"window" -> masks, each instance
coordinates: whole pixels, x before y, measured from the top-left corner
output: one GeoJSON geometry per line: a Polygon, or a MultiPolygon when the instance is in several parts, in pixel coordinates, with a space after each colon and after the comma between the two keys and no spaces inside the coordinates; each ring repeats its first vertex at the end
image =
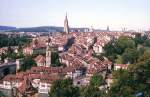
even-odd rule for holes
{"type": "Polygon", "coordinates": [[[41,87],[45,87],[45,85],[41,85],[41,87]]]}

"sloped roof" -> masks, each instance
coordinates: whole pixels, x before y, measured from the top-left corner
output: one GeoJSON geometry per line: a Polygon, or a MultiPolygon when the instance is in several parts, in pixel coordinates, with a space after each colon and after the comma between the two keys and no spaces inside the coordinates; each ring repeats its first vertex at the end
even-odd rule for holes
{"type": "Polygon", "coordinates": [[[46,61],[45,57],[41,55],[39,55],[34,59],[36,62],[37,63],[45,63],[46,61]]]}

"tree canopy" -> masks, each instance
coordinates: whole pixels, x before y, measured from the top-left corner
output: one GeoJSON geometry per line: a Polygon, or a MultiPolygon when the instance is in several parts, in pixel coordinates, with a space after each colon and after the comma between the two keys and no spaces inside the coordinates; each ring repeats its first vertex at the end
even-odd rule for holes
{"type": "Polygon", "coordinates": [[[79,97],[80,93],[79,88],[75,86],[73,86],[73,83],[71,79],[64,79],[62,80],[58,80],[54,81],[51,88],[49,93],[49,97],[79,97]]]}
{"type": "Polygon", "coordinates": [[[115,79],[114,78],[114,83],[113,83],[111,88],[108,93],[109,95],[109,97],[136,97],[134,96],[138,93],[143,93],[144,95],[144,97],[148,97],[150,94],[150,51],[145,51],[143,55],[138,58],[137,62],[132,65],[131,64],[127,70],[118,70],[113,72],[113,75],[115,79]]]}
{"type": "Polygon", "coordinates": [[[82,87],[81,90],[81,97],[102,97],[102,94],[98,87],[88,86],[84,87],[82,87]]]}
{"type": "Polygon", "coordinates": [[[110,41],[109,43],[104,46],[104,56],[105,56],[110,60],[115,63],[117,62],[120,63],[130,63],[132,64],[136,62],[140,54],[141,55],[142,55],[146,47],[148,47],[149,49],[150,45],[150,39],[146,38],[148,37],[144,35],[145,36],[141,36],[141,34],[137,34],[136,33],[135,38],[128,37],[124,36],[122,36],[115,40],[110,41]]]}
{"type": "Polygon", "coordinates": [[[91,79],[90,81],[90,85],[92,85],[94,87],[98,87],[104,83],[103,76],[99,74],[94,74],[91,79]]]}
{"type": "Polygon", "coordinates": [[[25,71],[31,69],[31,67],[36,66],[37,66],[36,62],[33,60],[32,56],[26,56],[23,60],[23,64],[21,66],[21,71],[25,71]]]}
{"type": "Polygon", "coordinates": [[[150,93],[150,47],[149,49],[150,45],[149,46],[150,41],[146,35],[142,36],[139,34],[137,34],[134,38],[120,37],[120,38],[105,45],[104,49],[105,51],[104,55],[109,58],[111,58],[111,56],[115,56],[114,59],[112,59],[114,63],[131,63],[126,71],[121,69],[116,71],[113,71],[113,75],[114,81],[106,97],[135,97],[136,94],[140,93],[145,94],[141,97],[149,97],[150,93]],[[107,48],[110,47],[112,48],[107,48]],[[109,51],[110,50],[112,51],[109,51]]]}
{"type": "Polygon", "coordinates": [[[29,38],[25,36],[21,37],[10,37],[6,35],[0,34],[0,47],[13,46],[18,46],[20,43],[20,45],[24,45],[30,42],[30,39],[29,38]]]}
{"type": "Polygon", "coordinates": [[[123,63],[131,63],[132,64],[136,62],[138,58],[138,51],[136,49],[126,48],[124,54],[123,52],[122,57],[123,63]]]}

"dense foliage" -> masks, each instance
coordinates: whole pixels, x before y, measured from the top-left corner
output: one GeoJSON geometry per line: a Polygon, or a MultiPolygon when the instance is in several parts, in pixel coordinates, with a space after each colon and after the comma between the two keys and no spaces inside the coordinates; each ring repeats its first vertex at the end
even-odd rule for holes
{"type": "Polygon", "coordinates": [[[104,80],[102,75],[98,74],[95,74],[91,77],[90,84],[89,86],[81,87],[81,91],[80,89],[81,93],[80,97],[103,97],[105,93],[103,92],[105,91],[101,91],[99,88],[100,86],[104,84],[104,80]]]}
{"type": "Polygon", "coordinates": [[[126,70],[118,70],[113,72],[114,82],[111,87],[106,97],[149,97],[150,93],[150,47],[149,49],[150,45],[149,46],[150,40],[147,36],[142,36],[139,34],[138,34],[134,37],[136,38],[120,37],[118,40],[112,41],[109,43],[104,47],[105,51],[105,56],[106,56],[111,59],[112,58],[113,62],[116,63],[132,63],[128,66],[130,67],[126,70]],[[140,94],[142,96],[136,96],[140,94]],[[112,48],[109,48],[110,47],[112,48]]]}
{"type": "Polygon", "coordinates": [[[96,74],[92,76],[90,83],[90,85],[94,87],[98,87],[104,83],[103,76],[99,74],[96,74]]]}
{"type": "Polygon", "coordinates": [[[150,38],[149,40],[147,36],[141,36],[140,34],[136,34],[135,37],[135,38],[128,37],[122,36],[118,38],[120,39],[110,41],[109,43],[104,46],[104,51],[105,51],[104,55],[113,62],[116,63],[130,63],[132,64],[136,62],[140,55],[142,55],[144,50],[145,49],[150,47],[150,38]]]}
{"type": "Polygon", "coordinates": [[[15,46],[27,44],[31,41],[30,40],[29,38],[24,36],[25,37],[10,37],[6,35],[0,34],[0,47],[13,46],[15,46]]]}
{"type": "Polygon", "coordinates": [[[143,93],[143,96],[141,97],[149,97],[150,93],[150,52],[147,52],[147,51],[141,56],[140,56],[138,60],[135,64],[131,65],[130,66],[128,70],[122,70],[114,71],[113,75],[115,79],[114,78],[114,82],[109,92],[109,97],[135,97],[135,95],[139,93],[143,93]]]}
{"type": "Polygon", "coordinates": [[[102,76],[98,74],[95,74],[91,79],[90,84],[89,86],[81,87],[80,88],[73,85],[73,83],[71,79],[69,79],[57,80],[53,82],[51,89],[49,93],[49,97],[101,97],[103,93],[101,93],[103,92],[99,90],[99,86],[102,85],[102,84],[104,81],[102,76]]]}
{"type": "Polygon", "coordinates": [[[2,53],[0,54],[1,60],[0,61],[4,62],[5,57],[6,58],[9,58],[15,60],[15,59],[24,58],[24,55],[21,48],[18,52],[19,53],[15,53],[9,45],[7,53],[2,53]]]}
{"type": "Polygon", "coordinates": [[[32,56],[25,56],[27,57],[23,58],[23,64],[21,65],[21,69],[19,70],[23,71],[30,70],[32,68],[30,67],[37,66],[36,62],[33,60],[32,56]]]}
{"type": "Polygon", "coordinates": [[[80,97],[102,97],[102,94],[98,87],[94,87],[90,85],[91,86],[82,87],[81,89],[81,93],[80,97]]]}
{"type": "Polygon", "coordinates": [[[51,55],[51,66],[54,67],[65,66],[65,65],[61,63],[59,59],[59,55],[58,52],[52,52],[51,55]]]}
{"type": "Polygon", "coordinates": [[[73,86],[73,83],[71,79],[66,79],[62,80],[57,80],[53,82],[49,95],[49,97],[79,97],[80,93],[79,88],[75,86],[73,86]]]}

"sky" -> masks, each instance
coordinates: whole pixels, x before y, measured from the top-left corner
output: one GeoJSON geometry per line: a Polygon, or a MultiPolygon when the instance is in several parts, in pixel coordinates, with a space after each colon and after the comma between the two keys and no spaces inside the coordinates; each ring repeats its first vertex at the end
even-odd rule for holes
{"type": "Polygon", "coordinates": [[[107,26],[114,30],[118,30],[124,27],[125,27],[129,30],[133,29],[135,30],[140,29],[145,30],[149,30],[150,28],[150,0],[0,0],[0,25],[9,26],[22,27],[26,27],[47,26],[63,26],[64,24],[64,19],[67,11],[67,14],[70,28],[71,27],[92,27],[98,29],[106,29],[107,26]]]}

